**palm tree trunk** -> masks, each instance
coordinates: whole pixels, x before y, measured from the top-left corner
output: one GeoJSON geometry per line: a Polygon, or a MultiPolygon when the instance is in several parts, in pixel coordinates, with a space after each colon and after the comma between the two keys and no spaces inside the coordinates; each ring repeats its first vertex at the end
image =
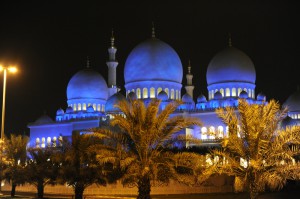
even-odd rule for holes
{"type": "Polygon", "coordinates": [[[85,190],[84,186],[80,185],[76,185],[75,188],[75,199],[83,199],[83,198],[84,188],[85,190]]]}
{"type": "Polygon", "coordinates": [[[42,181],[39,181],[38,184],[37,188],[38,194],[37,194],[39,199],[42,198],[43,198],[44,192],[44,186],[42,181]]]}
{"type": "Polygon", "coordinates": [[[250,191],[250,199],[257,199],[259,195],[259,193],[257,189],[256,183],[254,182],[250,182],[249,193],[250,191]]]}
{"type": "Polygon", "coordinates": [[[143,177],[139,179],[138,184],[138,194],[137,199],[151,199],[150,194],[151,190],[151,186],[149,177],[147,176],[143,176],[143,177]]]}
{"type": "Polygon", "coordinates": [[[14,197],[15,196],[16,188],[17,185],[13,182],[12,184],[11,193],[11,197],[14,197]]]}

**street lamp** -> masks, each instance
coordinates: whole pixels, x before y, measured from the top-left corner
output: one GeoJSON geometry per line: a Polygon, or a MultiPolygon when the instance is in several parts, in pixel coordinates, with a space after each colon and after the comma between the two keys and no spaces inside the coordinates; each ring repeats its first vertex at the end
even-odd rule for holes
{"type": "Polygon", "coordinates": [[[7,72],[9,72],[13,73],[17,72],[17,68],[16,67],[8,66],[7,67],[3,66],[0,65],[0,72],[4,71],[3,72],[3,93],[2,110],[2,115],[1,132],[1,140],[5,139],[4,138],[4,129],[5,113],[5,106],[6,90],[6,80],[7,72]]]}

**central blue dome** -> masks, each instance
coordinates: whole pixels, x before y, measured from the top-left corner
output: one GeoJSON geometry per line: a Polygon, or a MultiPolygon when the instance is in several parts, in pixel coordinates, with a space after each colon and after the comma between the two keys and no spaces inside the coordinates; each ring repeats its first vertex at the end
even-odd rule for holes
{"type": "Polygon", "coordinates": [[[126,84],[134,82],[145,81],[167,81],[179,83],[181,84],[183,75],[183,71],[181,61],[178,55],[173,48],[164,42],[156,38],[152,38],[141,43],[134,48],[128,57],[125,64],[124,74],[125,82],[126,84]]]}
{"type": "Polygon", "coordinates": [[[207,71],[207,75],[206,76],[208,85],[230,82],[239,82],[250,83],[255,84],[256,76],[255,68],[253,63],[249,57],[243,52],[235,47],[229,46],[229,47],[215,55],[209,64],[207,71]]]}
{"type": "Polygon", "coordinates": [[[106,100],[108,96],[108,90],[106,82],[102,76],[96,71],[92,69],[88,68],[86,68],[76,73],[71,79],[68,84],[67,89],[67,96],[68,100],[92,99],[99,99],[106,100]]]}

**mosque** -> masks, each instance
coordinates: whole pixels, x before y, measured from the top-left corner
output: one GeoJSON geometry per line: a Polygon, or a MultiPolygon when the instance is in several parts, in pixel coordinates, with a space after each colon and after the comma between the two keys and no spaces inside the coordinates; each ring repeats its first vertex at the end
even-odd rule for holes
{"type": "MultiPolygon", "coordinates": [[[[255,90],[256,73],[254,65],[251,59],[242,51],[231,45],[230,39],[228,46],[212,58],[208,66],[206,76],[208,96],[198,95],[197,100],[194,102],[194,93],[193,76],[190,63],[189,65],[185,83],[183,86],[183,69],[181,61],[175,50],[168,44],[162,41],[155,36],[155,31],[153,27],[152,32],[152,37],[137,45],[128,56],[125,64],[124,73],[126,96],[121,94],[117,85],[116,75],[118,63],[116,59],[116,55],[117,49],[114,43],[114,36],[111,37],[111,44],[108,50],[108,60],[106,63],[108,67],[108,81],[105,80],[102,75],[90,67],[88,62],[86,68],[79,71],[71,78],[67,86],[67,102],[68,106],[65,110],[61,109],[57,109],[55,121],[47,115],[43,115],[35,121],[29,124],[30,134],[30,141],[29,145],[32,147],[54,147],[59,145],[64,137],[70,137],[73,131],[84,132],[86,129],[101,126],[101,122],[113,117],[114,114],[118,114],[121,112],[113,106],[119,101],[127,98],[142,99],[146,102],[154,98],[161,99],[161,110],[167,104],[174,100],[181,100],[183,103],[173,115],[183,115],[187,117],[191,116],[200,118],[203,123],[203,127],[193,127],[185,130],[185,135],[192,135],[202,140],[201,144],[205,146],[216,145],[218,139],[227,136],[228,127],[218,118],[215,112],[216,108],[228,106],[237,107],[239,98],[245,99],[252,104],[261,104],[266,103],[266,97],[262,92],[256,95],[255,90]],[[208,132],[216,132],[213,134],[208,134],[208,132]],[[181,95],[183,89],[185,94],[181,95]]],[[[297,91],[287,99],[285,103],[289,108],[288,115],[281,125],[298,125],[300,120],[300,92],[297,91]]]]}

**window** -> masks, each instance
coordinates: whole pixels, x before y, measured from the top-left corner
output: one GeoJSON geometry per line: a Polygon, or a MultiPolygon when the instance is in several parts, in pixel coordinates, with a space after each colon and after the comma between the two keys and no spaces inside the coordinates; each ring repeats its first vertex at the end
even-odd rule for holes
{"type": "Polygon", "coordinates": [[[139,99],[141,98],[141,92],[140,88],[137,88],[136,91],[138,100],[139,99]]]}
{"type": "Polygon", "coordinates": [[[215,131],[215,127],[211,126],[210,128],[209,126],[209,138],[211,139],[215,139],[215,136],[216,132],[215,131]]]}
{"type": "Polygon", "coordinates": [[[143,88],[143,96],[144,100],[146,98],[148,98],[148,89],[147,88],[143,88]]]}
{"type": "Polygon", "coordinates": [[[251,98],[251,89],[248,89],[248,97],[251,98]]]}
{"type": "Polygon", "coordinates": [[[75,112],[77,109],[77,108],[76,104],[74,104],[73,109],[75,112]]]}
{"type": "Polygon", "coordinates": [[[87,110],[85,109],[87,108],[85,103],[83,103],[83,110],[87,110]]]}
{"type": "Polygon", "coordinates": [[[207,128],[206,127],[202,127],[201,130],[201,139],[207,139],[207,128]]]}
{"type": "Polygon", "coordinates": [[[150,90],[150,98],[155,98],[155,88],[151,87],[150,90]]]}
{"type": "Polygon", "coordinates": [[[47,137],[47,146],[50,147],[51,145],[51,137],[47,137]]]}
{"type": "Polygon", "coordinates": [[[81,111],[81,105],[82,104],[78,103],[78,111],[81,111]]]}
{"type": "Polygon", "coordinates": [[[222,88],[221,87],[220,92],[222,95],[223,98],[224,96],[224,89],[222,88]]]}
{"type": "Polygon", "coordinates": [[[238,88],[238,97],[242,91],[242,89],[240,88],[238,88]]]}
{"type": "Polygon", "coordinates": [[[97,111],[101,111],[101,105],[99,103],[97,106],[97,111]]]}
{"type": "Polygon", "coordinates": [[[228,88],[226,88],[226,95],[227,97],[230,96],[230,89],[228,88]]]}
{"type": "Polygon", "coordinates": [[[40,146],[40,139],[38,138],[36,138],[36,148],[39,148],[40,146]]]}
{"type": "Polygon", "coordinates": [[[93,109],[96,110],[96,104],[93,104],[93,109]]]}
{"type": "Polygon", "coordinates": [[[157,90],[157,96],[162,90],[162,88],[160,86],[157,90]]]}
{"type": "Polygon", "coordinates": [[[171,89],[171,99],[174,99],[174,89],[171,89]]]}
{"type": "Polygon", "coordinates": [[[106,105],[102,104],[102,112],[106,111],[105,110],[105,106],[106,105]]]}
{"type": "Polygon", "coordinates": [[[224,136],[224,134],[223,127],[221,126],[218,127],[217,138],[223,138],[224,136]]]}
{"type": "Polygon", "coordinates": [[[169,98],[169,89],[167,88],[165,88],[165,91],[167,94],[169,98]]]}
{"type": "Polygon", "coordinates": [[[178,90],[176,90],[176,97],[177,101],[179,98],[178,94],[178,90]]]}
{"type": "Polygon", "coordinates": [[[232,88],[232,96],[237,96],[236,93],[236,88],[232,88]]]}
{"type": "Polygon", "coordinates": [[[45,139],[46,138],[42,137],[42,142],[41,147],[44,148],[45,148],[45,139]]]}

